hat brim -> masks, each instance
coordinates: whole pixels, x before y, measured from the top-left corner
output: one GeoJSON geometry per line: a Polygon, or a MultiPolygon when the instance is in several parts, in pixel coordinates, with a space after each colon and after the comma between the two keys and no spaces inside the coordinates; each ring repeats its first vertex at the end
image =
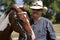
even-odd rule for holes
{"type": "Polygon", "coordinates": [[[47,10],[47,7],[43,7],[37,6],[32,6],[29,8],[34,9],[43,9],[43,13],[47,12],[48,8],[47,10]]]}

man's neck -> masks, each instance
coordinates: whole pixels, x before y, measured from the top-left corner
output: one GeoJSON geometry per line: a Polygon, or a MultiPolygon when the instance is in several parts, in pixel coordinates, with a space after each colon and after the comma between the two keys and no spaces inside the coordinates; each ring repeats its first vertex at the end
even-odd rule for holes
{"type": "Polygon", "coordinates": [[[33,19],[35,24],[36,23],[38,22],[38,21],[41,17],[38,17],[33,19]]]}

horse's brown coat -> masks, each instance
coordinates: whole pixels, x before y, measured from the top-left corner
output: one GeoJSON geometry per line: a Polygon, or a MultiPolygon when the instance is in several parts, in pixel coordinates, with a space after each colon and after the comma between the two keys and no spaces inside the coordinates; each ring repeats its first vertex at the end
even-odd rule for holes
{"type": "Polygon", "coordinates": [[[0,31],[0,40],[10,40],[11,32],[12,34],[13,30],[22,34],[21,28],[16,24],[13,16],[14,15],[14,11],[12,10],[9,14],[9,21],[11,24],[10,26],[9,23],[7,27],[6,27],[4,31],[0,31]]]}

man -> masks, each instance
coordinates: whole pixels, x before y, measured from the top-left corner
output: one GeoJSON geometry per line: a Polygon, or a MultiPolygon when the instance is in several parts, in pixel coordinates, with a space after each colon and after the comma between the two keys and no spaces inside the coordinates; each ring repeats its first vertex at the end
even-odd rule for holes
{"type": "Polygon", "coordinates": [[[35,1],[31,7],[30,7],[32,11],[32,17],[33,21],[31,22],[33,22],[32,27],[35,34],[36,38],[35,40],[56,40],[56,37],[55,32],[53,28],[53,26],[50,20],[46,19],[48,18],[41,17],[42,13],[47,12],[47,8],[45,7],[43,7],[43,5],[42,1],[36,1],[36,3],[35,1]]]}

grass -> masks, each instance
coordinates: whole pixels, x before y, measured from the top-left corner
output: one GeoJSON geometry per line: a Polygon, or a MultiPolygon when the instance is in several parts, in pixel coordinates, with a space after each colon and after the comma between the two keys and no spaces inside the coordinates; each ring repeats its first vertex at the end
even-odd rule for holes
{"type": "Polygon", "coordinates": [[[59,36],[59,38],[56,39],[59,40],[60,40],[60,28],[60,24],[54,24],[54,29],[56,33],[56,36],[59,36]]]}
{"type": "MultiPolygon", "coordinates": [[[[60,36],[60,24],[53,24],[54,27],[53,27],[56,33],[56,36],[60,36]]],[[[15,32],[12,33],[12,38],[20,36],[19,35],[19,34],[15,32]]],[[[60,40],[60,38],[57,38],[57,40],[60,40]]]]}
{"type": "Polygon", "coordinates": [[[60,24],[54,24],[54,28],[57,36],[60,36],[60,24]]]}

